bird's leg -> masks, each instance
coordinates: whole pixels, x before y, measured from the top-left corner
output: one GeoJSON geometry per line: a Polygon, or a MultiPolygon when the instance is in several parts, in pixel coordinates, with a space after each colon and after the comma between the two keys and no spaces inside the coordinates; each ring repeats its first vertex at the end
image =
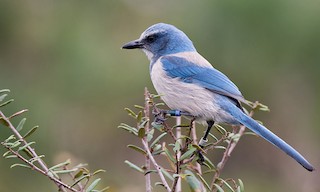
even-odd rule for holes
{"type": "Polygon", "coordinates": [[[207,138],[213,125],[214,125],[214,121],[207,121],[208,126],[204,135],[200,140],[199,145],[199,146],[203,148],[208,141],[208,140],[207,138]]]}
{"type": "MultiPolygon", "coordinates": [[[[199,142],[199,146],[202,148],[204,148],[205,144],[209,141],[208,140],[207,138],[213,125],[214,125],[214,121],[207,121],[208,126],[204,135],[200,140],[199,142]]],[[[197,153],[198,153],[199,160],[198,158],[198,163],[202,164],[204,161],[204,156],[202,154],[200,150],[199,149],[197,153]]]]}

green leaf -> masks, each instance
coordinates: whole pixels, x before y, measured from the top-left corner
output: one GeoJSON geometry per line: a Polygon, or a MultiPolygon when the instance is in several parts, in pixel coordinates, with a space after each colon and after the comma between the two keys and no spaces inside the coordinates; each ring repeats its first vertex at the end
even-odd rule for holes
{"type": "Polygon", "coordinates": [[[190,149],[183,154],[181,155],[180,160],[181,161],[185,159],[191,157],[189,156],[193,155],[196,150],[196,148],[192,147],[190,149]]]}
{"type": "Polygon", "coordinates": [[[101,179],[102,178],[98,178],[92,182],[88,187],[86,190],[86,192],[92,192],[95,187],[97,186],[101,179]]]}
{"type": "Polygon", "coordinates": [[[147,140],[149,143],[152,139],[154,134],[154,131],[156,130],[152,129],[147,133],[147,140]]]}
{"type": "Polygon", "coordinates": [[[44,158],[42,157],[46,157],[44,155],[40,155],[36,157],[34,157],[30,159],[29,160],[30,163],[34,163],[35,161],[39,161],[37,160],[44,158]]]}
{"type": "Polygon", "coordinates": [[[257,134],[253,132],[244,132],[243,136],[244,135],[248,135],[257,136],[257,134]]]}
{"type": "Polygon", "coordinates": [[[168,149],[164,147],[164,149],[163,149],[166,155],[170,160],[171,161],[174,163],[176,163],[176,159],[171,155],[168,149]]]}
{"type": "Polygon", "coordinates": [[[96,171],[92,173],[92,176],[96,175],[100,173],[106,172],[106,170],[100,169],[96,170],[96,171]]]}
{"type": "Polygon", "coordinates": [[[174,179],[172,175],[165,170],[166,169],[161,168],[161,171],[164,175],[165,176],[172,181],[174,181],[174,179]]]}
{"type": "Polygon", "coordinates": [[[128,165],[130,165],[128,166],[139,172],[144,174],[144,170],[138,166],[134,164],[127,160],[125,160],[125,163],[128,165]]]}
{"type": "Polygon", "coordinates": [[[145,135],[145,128],[140,128],[138,131],[138,136],[139,138],[143,138],[145,135]]]}
{"type": "Polygon", "coordinates": [[[165,132],[163,133],[156,138],[152,143],[150,146],[150,148],[154,148],[152,147],[160,141],[160,139],[161,139],[166,135],[168,134],[165,132]]]}
{"type": "Polygon", "coordinates": [[[20,151],[25,149],[31,145],[36,143],[33,141],[31,142],[30,142],[23,146],[19,147],[17,151],[20,151]]]}
{"type": "Polygon", "coordinates": [[[142,119],[142,111],[139,111],[138,115],[136,116],[137,122],[140,122],[142,119]]]}
{"type": "Polygon", "coordinates": [[[117,127],[120,128],[121,128],[137,136],[138,136],[138,130],[134,127],[132,127],[126,124],[122,123],[117,127]]]}
{"type": "Polygon", "coordinates": [[[219,132],[223,135],[225,135],[227,133],[226,129],[221,126],[217,124],[214,125],[214,126],[218,131],[219,132]]]}
{"type": "Polygon", "coordinates": [[[0,95],[0,102],[2,102],[8,94],[2,94],[4,95],[0,95]]]}
{"type": "Polygon", "coordinates": [[[74,175],[74,179],[76,179],[83,175],[84,172],[83,169],[81,169],[74,175]]]}
{"type": "Polygon", "coordinates": [[[15,136],[14,135],[10,135],[4,142],[6,143],[13,139],[15,139],[15,136]]]}
{"type": "Polygon", "coordinates": [[[144,155],[148,154],[147,153],[145,150],[137,146],[133,145],[129,144],[131,145],[127,145],[127,147],[132,149],[143,154],[144,155]]]}
{"type": "Polygon", "coordinates": [[[173,150],[176,154],[178,151],[180,151],[181,147],[180,142],[178,139],[175,143],[173,150]]]}
{"type": "Polygon", "coordinates": [[[39,127],[40,126],[35,126],[29,130],[23,137],[24,139],[32,135],[39,127]]]}
{"type": "Polygon", "coordinates": [[[161,182],[155,182],[154,186],[155,185],[156,186],[160,186],[164,187],[164,184],[161,182]]]}
{"type": "Polygon", "coordinates": [[[11,168],[18,167],[31,168],[30,166],[25,164],[21,164],[17,163],[18,164],[14,164],[9,167],[11,168]]]}
{"type": "Polygon", "coordinates": [[[24,109],[22,110],[17,112],[10,116],[8,119],[12,119],[12,118],[20,115],[28,111],[28,109],[24,109]]]}
{"type": "Polygon", "coordinates": [[[134,105],[134,107],[138,109],[142,109],[143,111],[144,107],[139,105],[134,105]]]}
{"type": "Polygon", "coordinates": [[[30,151],[26,148],[22,150],[29,158],[33,158],[33,156],[30,151]]]}
{"type": "Polygon", "coordinates": [[[73,187],[80,182],[85,179],[89,179],[90,175],[88,174],[89,175],[84,175],[77,179],[70,187],[73,187]]]}
{"type": "Polygon", "coordinates": [[[151,126],[160,131],[163,132],[164,128],[163,124],[155,123],[157,122],[153,122],[152,121],[151,126]]]}
{"type": "Polygon", "coordinates": [[[160,147],[155,147],[153,153],[152,151],[152,155],[156,156],[157,155],[161,154],[165,151],[161,150],[158,150],[162,148],[162,146],[160,144],[156,145],[160,147]]]}
{"type": "Polygon", "coordinates": [[[263,111],[269,112],[270,111],[269,107],[261,103],[259,103],[257,107],[258,110],[263,111]]]}
{"type": "Polygon", "coordinates": [[[135,118],[135,120],[137,116],[135,112],[134,112],[130,109],[129,108],[125,108],[125,110],[129,113],[127,114],[135,118]]]}
{"type": "Polygon", "coordinates": [[[85,163],[80,163],[76,166],[75,167],[75,168],[79,168],[82,169],[87,173],[89,173],[89,170],[86,168],[85,167],[89,165],[85,163]]]}
{"type": "Polygon", "coordinates": [[[155,105],[156,107],[160,106],[164,106],[166,104],[162,103],[156,103],[155,105]]]}
{"type": "Polygon", "coordinates": [[[139,128],[145,128],[146,125],[149,121],[149,119],[145,119],[139,126],[139,128]]]}
{"type": "Polygon", "coordinates": [[[238,142],[241,136],[239,133],[235,134],[234,133],[230,133],[228,137],[231,138],[229,139],[235,141],[233,142],[238,142]]]}
{"type": "Polygon", "coordinates": [[[224,146],[214,146],[215,149],[221,149],[226,150],[226,147],[224,146]]]}
{"type": "Polygon", "coordinates": [[[191,146],[204,153],[206,153],[203,149],[203,148],[196,144],[192,144],[191,146]]]}
{"type": "Polygon", "coordinates": [[[59,170],[53,171],[54,173],[59,174],[67,174],[72,173],[78,170],[79,169],[67,169],[65,170],[59,170]]]}
{"type": "Polygon", "coordinates": [[[11,99],[7,101],[1,104],[0,103],[0,107],[2,107],[9,104],[10,103],[14,101],[14,99],[11,99]]]}
{"type": "Polygon", "coordinates": [[[70,164],[71,162],[69,158],[67,161],[66,159],[66,161],[53,166],[49,168],[49,170],[53,170],[64,167],[70,164]]]}
{"type": "Polygon", "coordinates": [[[218,192],[224,192],[224,191],[218,184],[214,183],[214,185],[218,192]]]}
{"type": "MultiPolygon", "coordinates": [[[[111,187],[108,186],[100,190],[96,190],[96,192],[102,192],[106,191],[111,187]]],[[[94,191],[95,191],[95,190],[94,189],[94,191]]]]}
{"type": "Polygon", "coordinates": [[[186,180],[192,192],[199,192],[206,191],[201,187],[201,183],[200,182],[191,171],[187,170],[185,170],[185,174],[189,175],[185,177],[186,180]]]}
{"type": "Polygon", "coordinates": [[[238,179],[240,190],[242,192],[246,191],[244,189],[244,185],[241,179],[238,179]]]}
{"type": "Polygon", "coordinates": [[[17,158],[17,155],[16,155],[12,154],[14,155],[9,155],[5,156],[6,159],[13,158],[17,158]]]}
{"type": "Polygon", "coordinates": [[[210,159],[205,156],[204,155],[205,163],[207,163],[210,169],[212,169],[216,170],[215,166],[210,159]]]}
{"type": "Polygon", "coordinates": [[[216,137],[216,136],[211,133],[208,134],[216,141],[220,140],[216,137]]]}
{"type": "Polygon", "coordinates": [[[228,184],[230,183],[228,183],[224,180],[220,178],[217,179],[220,180],[223,184],[224,182],[225,187],[226,185],[227,187],[231,192],[235,192],[233,188],[228,184]]]}
{"type": "MultiPolygon", "coordinates": [[[[215,169],[210,169],[205,171],[204,170],[203,175],[208,174],[213,172],[217,172],[216,171],[215,169]]],[[[206,166],[208,167],[207,164],[206,166]]]]}
{"type": "Polygon", "coordinates": [[[208,191],[212,191],[211,190],[209,185],[202,176],[198,173],[196,173],[196,174],[201,181],[204,185],[208,191]]]}
{"type": "MultiPolygon", "coordinates": [[[[20,145],[22,143],[20,142],[22,141],[19,140],[15,141],[15,142],[11,144],[11,148],[14,148],[20,145]]],[[[9,144],[9,143],[8,142],[8,144],[9,144]]]]}
{"type": "Polygon", "coordinates": [[[10,154],[11,153],[13,153],[11,151],[7,151],[3,154],[3,158],[4,157],[10,154]]]}
{"type": "Polygon", "coordinates": [[[151,98],[159,98],[164,95],[161,94],[156,94],[158,95],[154,94],[151,94],[151,98]]]}
{"type": "Polygon", "coordinates": [[[56,174],[56,173],[52,171],[48,171],[47,173],[49,177],[51,177],[55,178],[60,179],[59,175],[56,174]]]}
{"type": "Polygon", "coordinates": [[[143,174],[146,175],[152,173],[157,173],[157,170],[150,170],[152,169],[148,170],[143,174]]]}
{"type": "Polygon", "coordinates": [[[10,90],[8,89],[0,89],[0,93],[10,92],[10,90]]]}

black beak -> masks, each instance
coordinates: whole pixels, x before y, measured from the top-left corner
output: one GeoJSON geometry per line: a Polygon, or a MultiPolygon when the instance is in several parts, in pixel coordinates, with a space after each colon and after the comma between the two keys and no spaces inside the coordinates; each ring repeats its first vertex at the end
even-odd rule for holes
{"type": "Polygon", "coordinates": [[[143,46],[144,44],[139,41],[141,40],[133,40],[135,41],[131,41],[122,46],[123,49],[130,49],[143,48],[143,46]]]}

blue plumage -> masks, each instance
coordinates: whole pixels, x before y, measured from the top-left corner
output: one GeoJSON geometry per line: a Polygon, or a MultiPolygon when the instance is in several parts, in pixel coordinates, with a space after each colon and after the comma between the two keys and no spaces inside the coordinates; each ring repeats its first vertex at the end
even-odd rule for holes
{"type": "Polygon", "coordinates": [[[219,71],[212,67],[208,67],[200,66],[194,63],[189,61],[182,57],[172,56],[165,56],[160,59],[160,62],[163,63],[163,68],[167,73],[167,75],[173,78],[180,78],[184,82],[189,83],[193,83],[217,93],[234,98],[236,98],[239,100],[243,100],[243,96],[235,84],[231,81],[230,81],[228,77],[219,71]]]}
{"type": "Polygon", "coordinates": [[[190,39],[180,30],[169,24],[160,23],[152,26],[143,32],[139,39],[129,42],[122,47],[128,49],[133,49],[138,48],[143,50],[150,61],[150,75],[155,88],[159,94],[163,95],[162,98],[167,105],[172,109],[187,112],[195,117],[200,122],[207,122],[208,126],[208,130],[203,138],[206,140],[207,135],[213,123],[224,123],[234,125],[244,125],[257,134],[282,150],[298,162],[305,168],[310,171],[314,170],[313,166],[298,152],[284,141],[266,128],[244,113],[239,102],[246,102],[236,85],[225,75],[216,69],[204,58],[197,52],[190,39]]]}

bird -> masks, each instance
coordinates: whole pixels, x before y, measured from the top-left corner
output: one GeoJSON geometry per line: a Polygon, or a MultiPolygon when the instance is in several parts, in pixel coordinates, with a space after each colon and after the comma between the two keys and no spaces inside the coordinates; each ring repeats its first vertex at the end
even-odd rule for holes
{"type": "Polygon", "coordinates": [[[124,49],[140,49],[145,53],[150,62],[149,68],[151,79],[155,89],[167,106],[171,109],[185,112],[193,116],[197,122],[208,124],[204,137],[199,141],[202,146],[206,141],[211,128],[214,124],[243,125],[255,133],[280,149],[295,160],[310,172],[314,170],[313,166],[296,150],[279,137],[245,113],[240,103],[248,103],[238,88],[227,76],[215,68],[202,56],[197,51],[193,43],[185,33],[173,25],[164,23],[158,23],[149,27],[142,33],[138,39],[128,42],[121,47],[124,49]]]}

